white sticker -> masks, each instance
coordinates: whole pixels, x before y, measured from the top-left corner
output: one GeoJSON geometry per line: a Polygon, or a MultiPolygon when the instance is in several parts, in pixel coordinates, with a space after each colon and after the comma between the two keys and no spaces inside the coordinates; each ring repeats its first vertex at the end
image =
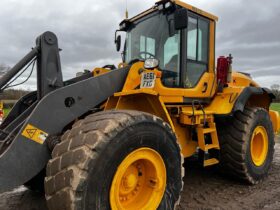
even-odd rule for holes
{"type": "Polygon", "coordinates": [[[146,72],[145,74],[145,72],[141,74],[141,83],[140,88],[154,88],[156,77],[154,73],[152,72],[146,72]]]}

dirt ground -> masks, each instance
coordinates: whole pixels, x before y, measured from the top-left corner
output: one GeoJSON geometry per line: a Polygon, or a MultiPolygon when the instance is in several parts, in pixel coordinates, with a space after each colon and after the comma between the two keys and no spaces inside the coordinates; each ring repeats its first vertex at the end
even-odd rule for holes
{"type": "MultiPolygon", "coordinates": [[[[239,209],[251,209],[280,210],[280,138],[277,138],[275,150],[275,156],[273,164],[267,179],[261,183],[255,186],[248,186],[219,175],[215,169],[203,169],[194,164],[187,164],[186,168],[185,185],[179,210],[192,209],[202,210],[239,209]]],[[[28,190],[23,187],[21,187],[7,193],[0,194],[0,210],[47,210],[46,204],[43,195],[38,194],[28,190]]]]}

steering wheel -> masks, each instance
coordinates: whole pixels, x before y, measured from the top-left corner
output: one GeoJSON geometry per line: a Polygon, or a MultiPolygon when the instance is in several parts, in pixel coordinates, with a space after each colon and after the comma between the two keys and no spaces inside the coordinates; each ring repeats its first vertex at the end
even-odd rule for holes
{"type": "Polygon", "coordinates": [[[176,78],[178,75],[178,73],[176,72],[164,69],[161,69],[162,74],[162,78],[165,79],[172,78],[176,78]]]}
{"type": "Polygon", "coordinates": [[[149,58],[155,58],[155,54],[154,56],[153,54],[148,52],[142,51],[143,52],[139,52],[139,57],[144,58],[142,59],[146,58],[141,56],[143,55],[149,55],[148,59],[149,58]]]}

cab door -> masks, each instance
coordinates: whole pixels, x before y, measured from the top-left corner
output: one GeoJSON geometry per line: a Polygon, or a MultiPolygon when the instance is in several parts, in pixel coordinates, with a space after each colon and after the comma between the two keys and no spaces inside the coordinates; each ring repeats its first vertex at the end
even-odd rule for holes
{"type": "Polygon", "coordinates": [[[216,86],[215,77],[215,48],[214,44],[215,40],[215,22],[191,12],[189,12],[188,21],[188,27],[183,31],[182,40],[181,80],[181,86],[185,89],[184,94],[184,100],[188,100],[192,98],[210,98],[214,94],[216,86]]]}
{"type": "Polygon", "coordinates": [[[163,56],[160,68],[162,70],[167,70],[169,75],[165,76],[165,71],[163,71],[163,75],[161,79],[162,85],[156,86],[156,91],[160,94],[164,103],[171,104],[190,104],[195,100],[199,100],[203,102],[210,102],[216,90],[217,86],[215,71],[215,20],[211,20],[190,11],[188,11],[188,27],[177,31],[175,34],[180,37],[179,41],[175,41],[179,39],[177,39],[170,37],[166,42],[163,52],[164,55],[173,55],[171,56],[163,56]],[[174,76],[170,73],[171,72],[175,72],[174,76]],[[173,62],[173,66],[169,64],[173,62]]]}

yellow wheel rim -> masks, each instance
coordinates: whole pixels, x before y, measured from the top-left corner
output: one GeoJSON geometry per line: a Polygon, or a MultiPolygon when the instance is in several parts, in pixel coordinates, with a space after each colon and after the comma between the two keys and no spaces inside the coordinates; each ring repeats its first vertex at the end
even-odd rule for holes
{"type": "Polygon", "coordinates": [[[122,162],[119,166],[114,176],[110,191],[110,203],[112,210],[137,210],[151,210],[157,209],[161,201],[165,191],[166,185],[166,170],[164,162],[159,153],[152,149],[148,148],[141,148],[134,151],[127,156],[122,162]]]}
{"type": "Polygon", "coordinates": [[[268,136],[266,130],[263,126],[260,126],[256,127],[253,133],[251,140],[251,148],[250,148],[252,160],[255,165],[257,166],[261,166],[265,161],[267,156],[268,150],[268,136]]]}

